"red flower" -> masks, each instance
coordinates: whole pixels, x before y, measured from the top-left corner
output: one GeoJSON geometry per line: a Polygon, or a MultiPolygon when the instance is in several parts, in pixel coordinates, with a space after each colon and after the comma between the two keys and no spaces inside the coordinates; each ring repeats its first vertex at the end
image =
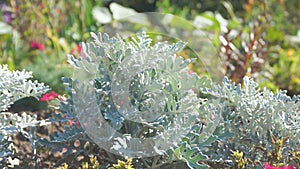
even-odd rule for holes
{"type": "Polygon", "coordinates": [[[86,57],[85,55],[82,51],[82,47],[80,45],[76,45],[76,48],[72,48],[70,51],[70,53],[71,55],[80,54],[83,61],[86,57]]]}
{"type": "Polygon", "coordinates": [[[78,52],[79,54],[82,50],[82,47],[79,45],[76,46],[78,52]]]}
{"type": "Polygon", "coordinates": [[[266,163],[264,163],[265,169],[294,169],[294,167],[292,166],[287,166],[279,167],[271,166],[270,164],[266,163]]]}
{"type": "Polygon", "coordinates": [[[34,49],[37,49],[41,51],[44,51],[45,49],[44,45],[35,41],[31,41],[30,43],[30,47],[34,49]]]}
{"type": "Polygon", "coordinates": [[[77,53],[81,53],[82,49],[83,48],[79,45],[76,45],[76,46],[75,50],[74,48],[71,49],[70,54],[75,55],[77,53]]]}
{"type": "Polygon", "coordinates": [[[45,94],[40,98],[40,101],[49,101],[55,99],[58,95],[54,92],[52,90],[52,92],[45,94]]]}

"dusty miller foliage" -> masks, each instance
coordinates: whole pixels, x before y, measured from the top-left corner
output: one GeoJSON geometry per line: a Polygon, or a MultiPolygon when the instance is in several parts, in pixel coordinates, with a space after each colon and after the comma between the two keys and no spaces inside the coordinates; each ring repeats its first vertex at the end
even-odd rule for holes
{"type": "MultiPolygon", "coordinates": [[[[283,90],[275,94],[266,89],[260,89],[257,83],[245,76],[243,84],[236,85],[225,77],[222,84],[215,84],[205,77],[199,77],[194,74],[192,78],[172,81],[161,74],[162,67],[169,71],[170,77],[180,78],[182,74],[173,72],[187,72],[186,66],[191,62],[172,55],[183,49],[185,43],[181,42],[170,45],[165,43],[151,44],[151,39],[144,34],[137,35],[137,40],[126,42],[119,37],[110,38],[107,34],[92,34],[93,42],[83,44],[82,58],[68,57],[68,61],[84,76],[88,76],[93,79],[92,83],[95,90],[98,102],[101,107],[100,111],[104,118],[112,126],[120,132],[126,134],[125,126],[129,127],[132,135],[137,137],[142,133],[146,137],[155,135],[158,130],[153,133],[147,132],[149,125],[128,122],[112,105],[111,92],[111,83],[113,74],[126,57],[134,53],[149,49],[155,57],[162,56],[169,57],[158,71],[150,69],[135,78],[155,81],[161,77],[166,80],[155,83],[158,87],[160,82],[164,85],[167,80],[171,84],[164,92],[170,92],[174,97],[169,99],[164,111],[175,110],[179,107],[183,107],[187,110],[196,107],[200,117],[195,119],[192,129],[169,151],[165,152],[162,158],[154,160],[160,162],[171,162],[179,159],[184,161],[191,168],[208,168],[209,165],[215,168],[227,166],[233,166],[231,152],[236,150],[243,151],[246,158],[263,162],[267,159],[266,151],[258,151],[256,147],[264,147],[268,151],[271,147],[270,136],[272,132],[278,139],[289,135],[290,139],[284,153],[299,147],[300,132],[299,96],[289,97],[283,90]],[[180,99],[185,97],[175,94],[191,85],[195,85],[194,91],[197,95],[186,92],[191,99],[180,99]]],[[[0,156],[2,160],[13,153],[11,135],[17,132],[21,132],[31,140],[34,151],[36,146],[45,146],[55,151],[60,151],[64,148],[68,148],[64,158],[72,158],[75,151],[77,155],[81,153],[88,154],[83,144],[77,147],[73,146],[76,140],[93,143],[83,128],[75,125],[70,126],[66,125],[64,132],[56,132],[50,135],[50,140],[35,138],[33,132],[35,126],[45,125],[44,121],[37,121],[35,117],[24,114],[20,116],[4,112],[14,101],[23,97],[32,96],[38,96],[45,92],[48,88],[39,83],[30,81],[31,74],[26,72],[9,72],[6,66],[0,68],[1,79],[0,84],[0,99],[1,112],[0,122],[1,126],[0,143],[0,156]],[[30,127],[29,133],[22,129],[30,127]]],[[[68,78],[63,78],[69,97],[66,101],[61,101],[59,108],[61,112],[47,122],[56,122],[65,123],[78,118],[75,110],[79,103],[75,103],[74,96],[79,90],[75,90],[76,84],[80,83],[80,79],[68,78]]],[[[148,103],[156,103],[140,97],[136,93],[139,89],[139,85],[132,85],[131,89],[133,104],[142,109],[147,107],[148,103]]],[[[166,118],[156,123],[160,128],[167,130],[172,118],[166,118]]],[[[90,100],[80,100],[88,109],[90,100]]],[[[123,153],[127,155],[131,153],[123,149],[123,153]]],[[[144,161],[151,162],[148,158],[144,161]]],[[[138,80],[136,84],[142,84],[138,80]]],[[[128,143],[132,143],[129,138],[128,143]]],[[[160,164],[151,164],[155,166],[160,164]]]]}
{"type": "MultiPolygon", "coordinates": [[[[127,43],[118,36],[111,38],[106,34],[97,34],[92,33],[93,41],[82,45],[83,49],[82,57],[77,59],[72,56],[68,56],[68,62],[76,68],[77,78],[65,78],[64,80],[68,87],[69,95],[72,97],[66,102],[62,102],[60,108],[63,114],[68,118],[77,118],[75,114],[76,107],[86,107],[84,111],[90,112],[88,116],[93,116],[92,110],[88,111],[90,106],[93,101],[94,97],[87,97],[89,93],[83,92],[85,83],[78,85],[82,77],[90,79],[96,92],[101,110],[100,112],[103,116],[118,132],[123,133],[129,132],[134,137],[147,137],[150,135],[159,133],[158,128],[168,130],[173,122],[177,113],[189,113],[192,109],[196,109],[196,116],[198,112],[197,108],[203,100],[196,96],[192,89],[188,89],[189,86],[195,86],[195,89],[202,87],[207,86],[209,81],[205,78],[200,78],[194,74],[189,76],[187,66],[191,60],[184,60],[180,57],[174,56],[184,47],[185,43],[181,42],[170,45],[166,43],[158,43],[151,46],[151,39],[144,33],[137,36],[137,40],[134,39],[127,43]],[[147,95],[139,96],[141,91],[140,86],[145,87],[151,86],[146,90],[155,91],[152,94],[158,91],[165,92],[164,96],[169,96],[165,105],[162,105],[163,111],[169,114],[151,123],[136,123],[131,121],[127,121],[116,109],[113,104],[111,86],[112,80],[114,73],[123,67],[121,71],[126,71],[131,65],[121,65],[130,56],[134,63],[144,69],[143,65],[139,65],[141,59],[147,61],[149,65],[155,65],[154,67],[150,67],[136,77],[139,81],[134,81],[131,86],[130,91],[132,95],[131,103],[139,109],[146,109],[149,104],[154,105],[159,105],[164,98],[156,97],[157,100],[151,99],[147,95]],[[78,102],[78,97],[75,105],[74,95],[80,95],[80,98],[85,98],[78,102]],[[152,133],[148,132],[150,128],[155,131],[152,133]],[[146,57],[144,58],[134,58],[136,57],[146,57]]],[[[57,133],[50,142],[43,140],[48,147],[54,148],[56,143],[61,142],[78,139],[76,132],[72,132],[68,129],[66,135],[57,133]]],[[[129,139],[127,143],[135,145],[140,144],[133,139],[129,139]]],[[[131,152],[124,149],[122,153],[129,156],[131,152]]],[[[86,133],[81,130],[79,132],[81,136],[86,137],[86,133]]],[[[57,117],[62,120],[66,120],[66,118],[57,117]]],[[[120,142],[121,149],[125,147],[120,142]]],[[[75,126],[71,130],[78,130],[75,126]]],[[[97,128],[95,127],[95,133],[97,133],[97,128]]],[[[184,126],[175,126],[179,128],[184,126]]]]}
{"type": "MultiPolygon", "coordinates": [[[[232,155],[232,151],[238,150],[244,152],[244,156],[252,161],[259,161],[260,163],[252,164],[248,163],[246,167],[256,167],[260,168],[264,162],[268,159],[268,154],[272,149],[271,145],[270,134],[274,135],[278,138],[290,137],[289,141],[283,150],[283,154],[289,156],[289,152],[297,150],[300,145],[300,129],[299,96],[290,97],[286,95],[286,91],[280,91],[275,94],[269,90],[259,88],[257,83],[248,77],[244,77],[243,84],[233,84],[226,76],[221,84],[214,84],[209,88],[200,88],[201,94],[206,94],[207,102],[200,107],[201,111],[205,111],[205,113],[214,113],[218,112],[221,118],[218,126],[210,138],[203,142],[199,140],[199,133],[202,133],[201,128],[195,126],[194,130],[188,134],[179,148],[175,149],[175,154],[186,162],[192,168],[206,168],[206,166],[201,166],[204,162],[214,168],[218,168],[226,166],[230,167],[234,165],[232,155]]],[[[295,165],[295,160],[290,163],[295,165]]]]}
{"type": "MultiPolygon", "coordinates": [[[[278,138],[290,136],[289,147],[283,150],[286,152],[299,146],[300,134],[299,130],[300,126],[300,116],[298,111],[299,105],[299,96],[292,97],[287,96],[285,91],[280,91],[275,94],[266,89],[260,89],[257,83],[250,78],[244,77],[244,83],[236,85],[225,77],[222,84],[213,84],[209,79],[201,77],[197,77],[195,81],[191,81],[197,86],[198,99],[192,100],[198,102],[192,103],[187,101],[188,106],[197,106],[200,117],[195,121],[191,131],[183,138],[181,142],[174,146],[171,151],[165,152],[165,158],[162,162],[168,162],[178,159],[185,161],[190,168],[208,168],[208,165],[215,167],[233,166],[231,155],[233,151],[238,150],[244,152],[246,158],[253,160],[267,160],[267,155],[264,151],[257,151],[256,147],[264,147],[268,150],[271,146],[270,139],[270,133],[274,134],[278,138]]],[[[124,57],[142,49],[150,48],[151,44],[151,39],[144,35],[137,35],[138,40],[126,43],[120,37],[110,38],[105,34],[98,34],[98,35],[91,33],[94,41],[83,45],[83,54],[86,59],[80,58],[77,59],[72,56],[68,56],[68,61],[76,68],[82,71],[84,76],[95,77],[94,86],[101,104],[101,112],[110,125],[122,131],[124,125],[129,125],[133,131],[131,134],[140,133],[143,129],[147,129],[147,126],[136,124],[128,124],[121,114],[111,107],[112,104],[109,98],[111,90],[110,86],[111,78],[116,70],[117,65],[123,61],[124,57]]],[[[66,141],[71,144],[77,139],[94,142],[89,138],[84,130],[73,125],[72,128],[65,126],[65,133],[58,132],[51,136],[50,140],[43,139],[42,142],[50,148],[57,149],[64,149],[66,141]]],[[[57,116],[53,121],[65,122],[69,119],[77,119],[75,111],[75,106],[73,97],[74,93],[74,84],[79,79],[64,78],[64,82],[67,86],[70,98],[66,101],[61,103],[60,107],[62,114],[57,116]]],[[[173,54],[178,52],[183,48],[184,44],[180,42],[174,45],[164,45],[164,48],[157,49],[157,53],[162,53],[162,56],[173,54]]],[[[175,69],[183,69],[180,64],[174,64],[171,59],[166,65],[175,65],[175,69]]],[[[152,79],[151,74],[144,73],[146,79],[152,79]]],[[[183,67],[190,63],[181,60],[183,67]]],[[[138,89],[134,87],[130,89],[133,93],[138,89]]],[[[187,81],[182,85],[191,85],[187,81]]],[[[71,153],[72,147],[68,147],[69,151],[71,153]]],[[[154,44],[154,48],[160,45],[154,44]]],[[[174,86],[179,85],[175,81],[174,86]]],[[[85,105],[87,103],[82,100],[85,105]]]]}
{"type": "Polygon", "coordinates": [[[45,87],[43,83],[39,83],[36,81],[28,80],[33,77],[31,72],[21,71],[9,71],[7,67],[7,65],[0,65],[0,78],[1,76],[0,85],[0,112],[5,111],[16,101],[22,98],[31,96],[36,98],[47,91],[50,88],[46,87],[45,87]]]}
{"type": "Polygon", "coordinates": [[[23,98],[28,97],[33,97],[37,98],[50,89],[42,83],[36,81],[28,80],[33,77],[31,72],[21,71],[9,71],[7,65],[0,65],[0,161],[1,161],[0,165],[6,165],[8,161],[7,160],[9,156],[11,157],[15,152],[14,146],[12,142],[12,136],[17,133],[22,133],[25,137],[29,139],[33,147],[33,151],[35,151],[35,144],[34,139],[35,139],[33,127],[38,126],[45,125],[46,123],[44,120],[38,121],[36,116],[27,115],[26,112],[20,115],[8,112],[4,112],[16,101],[23,98]],[[30,128],[29,131],[23,130],[26,128],[30,128]]]}

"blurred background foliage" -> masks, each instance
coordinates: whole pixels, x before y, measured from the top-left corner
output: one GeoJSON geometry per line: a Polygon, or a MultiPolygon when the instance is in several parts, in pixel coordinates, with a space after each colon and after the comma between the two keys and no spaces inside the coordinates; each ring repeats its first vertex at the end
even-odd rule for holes
{"type": "MultiPolygon", "coordinates": [[[[191,23],[177,19],[164,27],[166,32],[175,26],[178,34],[186,32],[192,32],[196,29],[200,29],[208,33],[216,49],[218,57],[222,62],[220,72],[228,76],[236,82],[241,82],[244,76],[252,76],[263,86],[276,90],[280,88],[288,90],[288,94],[300,94],[300,48],[300,20],[300,3],[296,0],[244,0],[210,1],[204,0],[190,1],[168,0],[47,0],[0,0],[0,7],[1,14],[0,21],[0,64],[8,64],[10,70],[19,69],[29,69],[37,79],[50,85],[57,93],[64,93],[60,77],[72,74],[72,70],[66,62],[66,54],[72,54],[78,57],[81,51],[80,42],[89,39],[89,32],[126,32],[126,30],[138,30],[144,28],[143,24],[127,19],[119,19],[125,13],[132,14],[136,12],[154,12],[169,13],[185,19],[191,23]]],[[[190,68],[197,73],[205,73],[201,68],[201,60],[197,60],[190,68]]],[[[185,57],[197,57],[197,52],[187,48],[180,54],[185,57]]],[[[158,36],[150,35],[158,39],[158,36]]]]}

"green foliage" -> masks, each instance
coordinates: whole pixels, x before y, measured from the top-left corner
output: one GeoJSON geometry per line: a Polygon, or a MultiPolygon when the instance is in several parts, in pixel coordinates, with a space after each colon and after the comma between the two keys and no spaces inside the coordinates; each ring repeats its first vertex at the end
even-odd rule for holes
{"type": "Polygon", "coordinates": [[[280,49],[275,49],[276,51],[278,50],[278,52],[274,52],[272,56],[275,58],[270,61],[270,63],[272,66],[273,77],[271,77],[271,79],[279,88],[283,89],[288,90],[289,94],[290,95],[295,94],[299,94],[300,88],[299,89],[300,83],[300,77],[298,65],[299,65],[300,61],[298,56],[300,55],[300,50],[296,48],[296,49],[291,47],[291,48],[286,49],[278,48],[280,49]]]}
{"type": "MultiPolygon", "coordinates": [[[[212,39],[218,50],[224,64],[222,68],[226,70],[226,75],[236,82],[240,82],[245,74],[255,77],[261,85],[269,87],[274,91],[280,87],[286,89],[292,94],[297,93],[297,84],[298,75],[293,74],[298,70],[287,71],[294,77],[290,80],[281,73],[286,71],[284,67],[274,70],[271,66],[278,64],[273,62],[274,56],[278,60],[283,59],[276,54],[280,52],[276,46],[280,44],[286,52],[292,47],[296,52],[298,47],[297,36],[297,14],[291,10],[299,7],[295,0],[289,1],[243,1],[213,2],[199,1],[183,2],[175,0],[167,0],[143,3],[136,1],[124,1],[120,4],[130,7],[135,7],[137,11],[156,11],[174,14],[186,18],[200,28],[214,34],[212,39]],[[199,19],[206,25],[197,25],[199,19]],[[146,4],[151,6],[147,10],[146,4]]],[[[63,93],[63,87],[59,82],[60,76],[70,76],[70,71],[64,60],[64,56],[69,53],[74,53],[77,43],[90,37],[87,32],[104,30],[111,33],[117,31],[121,34],[128,34],[127,30],[139,30],[145,26],[127,18],[123,20],[119,18],[129,13],[134,14],[134,10],[130,8],[125,8],[109,1],[82,1],[62,0],[50,2],[45,0],[23,1],[16,4],[8,0],[6,4],[13,19],[9,24],[1,22],[1,36],[0,63],[8,64],[10,69],[27,69],[33,71],[35,78],[48,84],[59,93],[63,93]],[[45,51],[40,51],[29,47],[32,40],[45,46],[45,51]]],[[[191,32],[195,29],[185,22],[178,20],[165,29],[168,31],[177,26],[180,30],[177,34],[182,33],[182,28],[191,32]]],[[[204,73],[200,68],[203,63],[199,60],[190,67],[197,73],[204,73]]],[[[196,57],[194,53],[188,50],[183,50],[190,58],[196,57]]]]}
{"type": "Polygon", "coordinates": [[[71,75],[72,74],[72,70],[65,62],[65,57],[62,57],[62,53],[57,54],[48,56],[44,53],[40,53],[39,57],[36,58],[33,63],[27,66],[26,65],[26,69],[33,72],[33,76],[38,80],[43,82],[51,87],[53,91],[57,91],[59,93],[63,93],[65,88],[65,87],[61,82],[61,77],[66,77],[71,75]]]}
{"type": "MultiPolygon", "coordinates": [[[[219,12],[227,18],[229,17],[229,15],[223,5],[223,1],[207,1],[203,0],[195,1],[190,1],[170,0],[162,0],[156,2],[158,12],[171,13],[188,19],[192,19],[195,15],[208,11],[216,12],[217,11],[219,12]]],[[[246,2],[245,1],[235,0],[231,0],[230,3],[232,3],[235,12],[236,11],[240,16],[242,12],[243,14],[243,6],[244,6],[246,2]]]]}
{"type": "Polygon", "coordinates": [[[60,82],[60,78],[63,76],[70,76],[71,69],[68,66],[65,61],[65,54],[72,53],[78,55],[79,52],[76,48],[78,42],[87,38],[85,33],[96,29],[96,22],[90,12],[95,5],[101,5],[102,1],[79,1],[67,0],[51,1],[43,0],[41,1],[35,0],[33,1],[23,1],[16,3],[12,1],[4,3],[7,7],[13,18],[10,24],[1,22],[0,43],[1,43],[0,52],[0,63],[8,65],[9,69],[13,70],[18,69],[26,69],[32,71],[35,78],[51,86],[56,92],[61,93],[64,91],[64,87],[60,82]],[[42,46],[44,48],[37,49],[30,44],[33,42],[37,43],[42,46]]]}

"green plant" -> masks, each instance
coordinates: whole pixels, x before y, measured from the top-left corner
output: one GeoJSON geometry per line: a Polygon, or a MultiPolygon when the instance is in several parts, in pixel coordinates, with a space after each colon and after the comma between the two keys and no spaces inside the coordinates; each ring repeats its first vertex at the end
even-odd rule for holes
{"type": "Polygon", "coordinates": [[[268,45],[266,35],[266,30],[271,26],[267,23],[271,20],[268,12],[267,2],[263,1],[260,1],[254,4],[251,4],[253,8],[253,11],[246,13],[240,18],[236,16],[231,3],[227,2],[223,2],[223,4],[228,13],[230,17],[229,19],[224,19],[220,14],[217,18],[217,13],[214,17],[204,14],[203,17],[211,20],[214,25],[210,28],[208,27],[207,29],[216,29],[217,36],[219,36],[217,40],[215,39],[215,43],[219,48],[219,54],[224,64],[226,73],[224,74],[235,82],[240,83],[242,82],[244,76],[250,76],[256,78],[261,74],[265,74],[264,65],[266,61],[268,45]]]}
{"type": "Polygon", "coordinates": [[[273,76],[269,78],[271,79],[270,80],[282,89],[283,89],[287,90],[289,95],[298,94],[300,93],[300,89],[299,87],[300,83],[299,79],[300,79],[299,69],[297,65],[299,65],[300,61],[299,59],[300,51],[299,49],[290,47],[290,48],[286,49],[282,48],[278,48],[274,49],[275,51],[272,56],[275,57],[269,62],[272,66],[271,68],[273,76]]]}
{"type": "Polygon", "coordinates": [[[25,69],[33,72],[34,78],[45,83],[58,93],[62,93],[64,91],[64,87],[60,82],[60,78],[63,76],[70,76],[70,69],[65,61],[65,54],[72,53],[77,55],[81,51],[76,50],[77,42],[81,41],[89,37],[89,34],[84,34],[83,32],[96,31],[96,22],[93,18],[91,11],[94,6],[102,4],[102,1],[85,1],[79,0],[75,1],[71,0],[48,1],[44,0],[40,1],[36,0],[31,1],[25,0],[17,3],[13,1],[1,2],[1,15],[2,13],[2,5],[6,6],[11,14],[12,18],[10,24],[0,21],[1,32],[0,33],[1,40],[0,55],[0,64],[7,64],[10,70],[21,69],[25,69]]]}
{"type": "MultiPolygon", "coordinates": [[[[299,61],[297,56],[299,55],[299,44],[297,32],[295,20],[287,19],[295,16],[288,15],[288,13],[293,13],[293,11],[286,10],[288,5],[289,7],[295,2],[291,1],[288,3],[281,1],[269,0],[271,1],[248,1],[246,6],[244,15],[240,18],[236,17],[230,3],[224,3],[231,15],[231,19],[227,20],[227,27],[225,23],[223,26],[227,29],[222,30],[220,35],[221,52],[221,56],[225,56],[226,75],[236,82],[241,82],[245,75],[253,77],[262,86],[267,87],[274,91],[278,90],[279,88],[288,91],[288,95],[299,94],[299,78],[297,66],[299,61]]],[[[221,26],[223,24],[219,22],[221,26]]]]}

